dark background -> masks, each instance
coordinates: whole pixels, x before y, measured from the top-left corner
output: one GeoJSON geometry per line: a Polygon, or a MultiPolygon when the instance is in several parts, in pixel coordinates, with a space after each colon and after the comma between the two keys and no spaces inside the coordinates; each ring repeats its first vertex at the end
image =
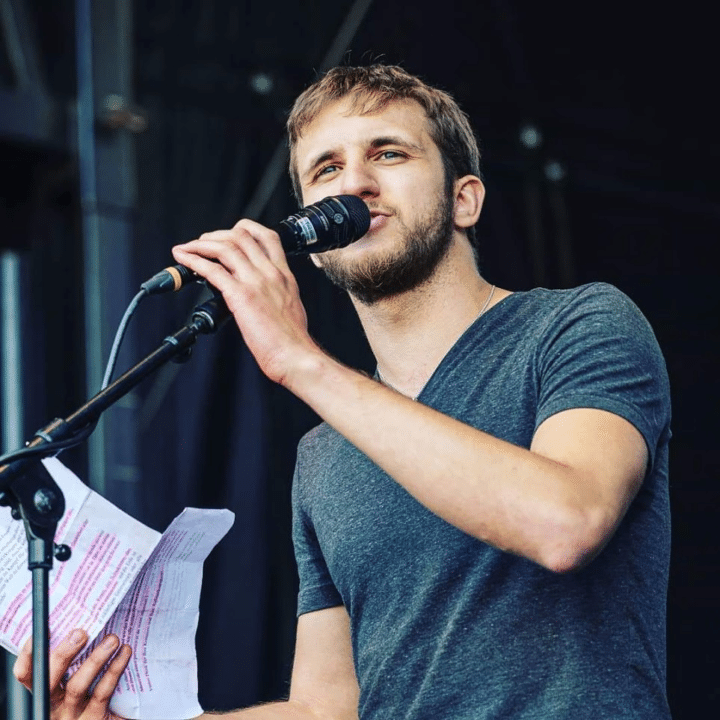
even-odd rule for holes
{"type": "MultiPolygon", "coordinates": [[[[668,690],[675,719],[704,717],[718,702],[717,654],[720,649],[718,559],[717,419],[717,270],[710,248],[720,228],[716,39],[712,17],[699,2],[686,2],[666,12],[656,3],[609,0],[599,5],[557,0],[544,3],[517,0],[449,1],[428,5],[389,0],[352,7],[362,20],[339,53],[349,64],[395,63],[452,93],[469,115],[481,141],[487,201],[479,226],[485,278],[505,288],[558,287],[599,280],[615,284],[633,298],[652,323],[668,363],[674,397],[671,472],[673,551],[668,609],[668,690]],[[543,137],[536,148],[524,147],[520,134],[530,125],[543,137]]],[[[141,475],[132,504],[119,492],[111,499],[160,530],[186,505],[231,508],[237,523],[206,565],[198,640],[201,701],[207,708],[228,709],[286,693],[294,627],[295,575],[289,536],[289,492],[296,441],[317,420],[307,408],[262,378],[232,327],[197,347],[191,363],[159,374],[139,387],[137,424],[141,475]]],[[[305,6],[281,2],[147,0],[133,4],[132,49],[134,99],[147,120],[147,130],[134,136],[138,194],[132,214],[131,284],[118,290],[128,302],[142,280],[170,262],[170,246],[207,230],[230,226],[245,212],[283,134],[284,119],[294,97],[314,79],[352,4],[319,0],[305,6]]],[[[27,282],[36,290],[27,310],[27,433],[57,415],[67,414],[84,400],[82,329],[82,253],[77,164],[71,151],[34,146],[7,136],[2,142],[0,237],[27,258],[27,282]]],[[[347,363],[372,372],[373,361],[348,302],[302,259],[293,261],[314,334],[328,350],[347,363]]],[[[25,3],[41,49],[48,90],[60,103],[75,97],[74,12],[72,1],[25,3]]],[[[137,352],[148,352],[182,321],[196,299],[188,292],[178,297],[148,300],[134,322],[137,352]]],[[[296,210],[284,176],[254,217],[270,224],[296,210]]],[[[14,79],[7,55],[2,55],[1,85],[12,91],[14,79]]],[[[86,461],[81,450],[63,457],[82,476],[86,461]]]]}

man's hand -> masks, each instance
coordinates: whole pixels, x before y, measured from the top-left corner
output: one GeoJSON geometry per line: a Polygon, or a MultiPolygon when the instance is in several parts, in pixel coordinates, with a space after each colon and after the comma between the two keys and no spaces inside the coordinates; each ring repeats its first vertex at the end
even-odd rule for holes
{"type": "MultiPolygon", "coordinates": [[[[122,720],[108,711],[108,704],[120,677],[129,662],[131,651],[129,646],[123,645],[112,660],[113,655],[118,648],[119,640],[115,635],[108,635],[100,645],[90,654],[77,671],[65,681],[66,672],[87,641],[87,634],[81,630],[74,630],[50,655],[49,667],[50,713],[51,720],[122,720]],[[96,677],[100,678],[96,686],[89,692],[96,677]]],[[[15,677],[27,688],[32,689],[32,663],[31,640],[27,640],[14,666],[15,677]]]]}
{"type": "Polygon", "coordinates": [[[173,248],[174,259],[203,277],[220,292],[233,315],[248,348],[265,374],[274,381],[286,385],[292,371],[309,358],[321,352],[308,333],[306,316],[295,279],[289,268],[277,233],[251,220],[241,220],[230,230],[222,230],[206,233],[196,240],[173,248]]]}

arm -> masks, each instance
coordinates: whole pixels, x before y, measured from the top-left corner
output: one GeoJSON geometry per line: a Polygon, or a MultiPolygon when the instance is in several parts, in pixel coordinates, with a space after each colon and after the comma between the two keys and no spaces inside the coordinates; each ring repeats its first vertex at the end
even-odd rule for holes
{"type": "Polygon", "coordinates": [[[541,423],[528,450],[496,438],[395,393],[362,376],[323,360],[295,385],[295,391],[323,417],[431,511],[467,533],[499,548],[528,558],[555,572],[579,569],[597,555],[611,537],[643,480],[648,452],[643,437],[628,421],[605,411],[581,408],[560,412],[541,423]]]}
{"type": "Polygon", "coordinates": [[[175,258],[208,279],[223,295],[250,350],[267,376],[288,388],[434,513],[473,536],[509,552],[520,554],[558,573],[577,569],[593,558],[609,540],[641,484],[648,458],[644,439],[629,422],[611,413],[589,409],[566,410],[548,418],[538,429],[529,451],[498,439],[408,399],[328,357],[310,338],[298,291],[274,232],[245,219],[229,231],[217,231],[174,250],[175,258]]]}
{"type": "MultiPolygon", "coordinates": [[[[348,615],[343,607],[336,607],[302,615],[299,619],[290,695],[287,701],[226,713],[207,713],[200,718],[209,718],[221,715],[229,719],[286,720],[357,720],[358,688],[353,664],[348,615]]],[[[124,645],[103,673],[103,668],[119,646],[117,636],[109,635],[65,683],[61,681],[76,656],[84,646],[88,636],[78,629],[50,654],[51,720],[122,720],[109,712],[107,707],[118,681],[130,658],[130,648],[124,645]],[[90,695],[88,691],[97,676],[102,677],[90,695]]],[[[28,640],[17,660],[14,669],[16,678],[30,690],[32,682],[31,663],[31,644],[28,640]]]]}
{"type": "Polygon", "coordinates": [[[350,636],[349,619],[344,607],[340,606],[301,615],[298,621],[296,644],[289,699],[285,701],[227,713],[207,713],[200,718],[211,718],[220,715],[229,719],[287,720],[357,720],[359,691],[354,669],[350,636]]]}

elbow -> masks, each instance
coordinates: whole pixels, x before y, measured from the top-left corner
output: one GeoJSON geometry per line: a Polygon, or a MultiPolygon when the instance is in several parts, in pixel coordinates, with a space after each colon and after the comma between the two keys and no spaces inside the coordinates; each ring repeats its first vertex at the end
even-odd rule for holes
{"type": "Polygon", "coordinates": [[[553,533],[547,540],[541,553],[540,564],[552,572],[558,574],[567,574],[579,571],[586,567],[598,556],[609,540],[614,530],[614,523],[610,523],[606,513],[598,511],[594,512],[587,512],[576,513],[562,524],[562,529],[553,533]]]}
{"type": "Polygon", "coordinates": [[[556,548],[552,553],[548,553],[541,561],[541,565],[555,574],[570,574],[581,570],[587,566],[598,554],[599,550],[592,547],[587,548],[583,545],[569,545],[566,547],[556,548]]]}

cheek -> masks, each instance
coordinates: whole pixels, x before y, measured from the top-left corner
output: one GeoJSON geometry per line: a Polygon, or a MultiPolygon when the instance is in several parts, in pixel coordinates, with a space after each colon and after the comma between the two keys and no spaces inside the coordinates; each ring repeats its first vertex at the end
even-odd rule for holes
{"type": "Polygon", "coordinates": [[[444,193],[444,183],[434,175],[429,173],[425,173],[421,176],[418,174],[414,176],[407,177],[402,187],[402,191],[406,199],[407,207],[413,211],[422,213],[427,208],[428,204],[432,204],[437,196],[444,193]]]}

